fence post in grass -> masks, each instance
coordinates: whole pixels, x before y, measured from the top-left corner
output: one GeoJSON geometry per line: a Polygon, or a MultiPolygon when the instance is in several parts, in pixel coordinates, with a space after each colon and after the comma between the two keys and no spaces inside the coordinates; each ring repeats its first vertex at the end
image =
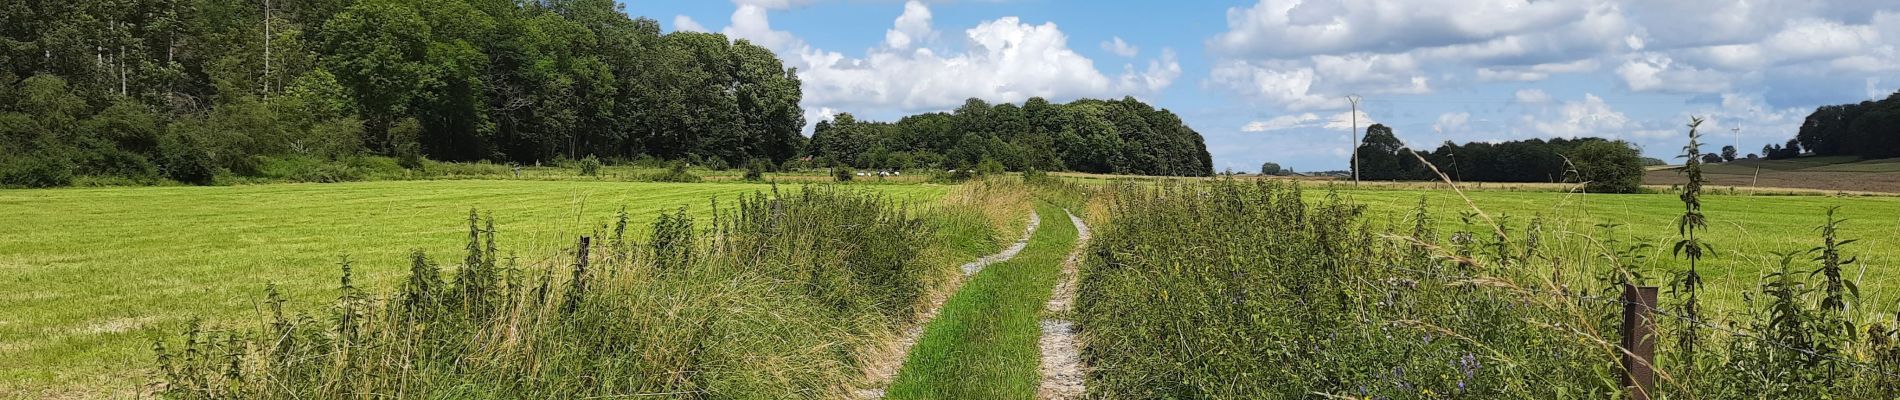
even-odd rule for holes
{"type": "Polygon", "coordinates": [[[1622,364],[1625,371],[1622,384],[1629,391],[1631,400],[1648,400],[1652,397],[1655,376],[1653,364],[1656,341],[1656,324],[1652,316],[1652,310],[1657,306],[1658,288],[1653,286],[1645,286],[1625,285],[1622,301],[1623,306],[1622,347],[1625,351],[1622,364]]]}

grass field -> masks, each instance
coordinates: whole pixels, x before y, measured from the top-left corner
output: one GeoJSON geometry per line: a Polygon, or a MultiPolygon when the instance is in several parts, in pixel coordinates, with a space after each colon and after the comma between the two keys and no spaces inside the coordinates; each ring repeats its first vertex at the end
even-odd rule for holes
{"type": "MultiPolygon", "coordinates": [[[[14,228],[0,232],[0,311],[0,397],[42,397],[83,386],[87,392],[133,392],[148,381],[138,370],[151,363],[151,343],[162,334],[174,334],[188,318],[201,316],[217,321],[256,322],[263,285],[276,282],[297,309],[311,309],[333,298],[339,256],[349,255],[360,285],[381,294],[408,268],[405,258],[412,247],[449,259],[462,249],[470,208],[494,215],[504,249],[531,249],[517,254],[524,264],[560,254],[577,237],[607,222],[622,205],[633,217],[633,226],[644,227],[661,211],[683,207],[704,216],[712,199],[771,189],[759,184],[686,184],[465,180],[238,186],[27,190],[0,191],[0,225],[14,228]]],[[[947,191],[940,185],[880,186],[879,190],[896,198],[930,202],[947,191]]]]}
{"type": "MultiPolygon", "coordinates": [[[[1840,205],[1840,215],[1849,220],[1841,229],[1843,238],[1860,239],[1846,251],[1860,259],[1856,275],[1869,305],[1892,311],[1900,286],[1900,212],[1900,197],[1867,197],[1704,195],[1703,204],[1711,225],[1704,238],[1715,246],[1716,256],[1705,259],[1703,274],[1711,288],[1708,296],[1722,309],[1739,305],[1739,289],[1754,288],[1775,265],[1774,251],[1805,251],[1822,243],[1816,227],[1824,223],[1826,208],[1840,205]]],[[[1627,241],[1635,238],[1654,245],[1649,264],[1663,272],[1684,269],[1685,262],[1670,255],[1670,245],[1676,238],[1675,221],[1684,207],[1674,194],[1605,194],[1575,195],[1551,192],[1469,191],[1472,202],[1496,219],[1508,216],[1507,222],[1518,235],[1533,216],[1544,216],[1547,232],[1567,232],[1572,238],[1583,239],[1581,235],[1602,236],[1597,224],[1619,224],[1615,234],[1627,241]]],[[[1455,192],[1443,190],[1398,190],[1366,189],[1340,191],[1341,196],[1367,206],[1373,220],[1405,224],[1423,195],[1443,232],[1449,232],[1461,226],[1459,213],[1470,209],[1455,192]]],[[[1325,195],[1324,190],[1308,190],[1304,193],[1312,200],[1325,195]]]]}
{"type": "Polygon", "coordinates": [[[994,399],[1035,397],[1039,380],[1038,319],[1059,274],[1062,258],[1069,252],[1077,234],[1076,228],[1068,222],[1063,210],[1043,202],[1037,208],[1044,221],[1019,257],[986,268],[977,274],[946,302],[939,317],[929,324],[890,388],[888,396],[895,399],[994,399]]]}

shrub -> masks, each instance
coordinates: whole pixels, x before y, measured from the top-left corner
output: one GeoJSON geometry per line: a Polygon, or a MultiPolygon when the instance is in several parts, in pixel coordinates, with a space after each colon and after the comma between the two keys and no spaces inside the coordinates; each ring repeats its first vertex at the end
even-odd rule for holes
{"type": "Polygon", "coordinates": [[[160,142],[161,167],[166,177],[179,182],[197,185],[210,185],[216,176],[216,168],[211,157],[192,137],[184,135],[170,135],[160,142]]]}
{"type": "Polygon", "coordinates": [[[71,162],[55,155],[42,153],[33,155],[0,157],[0,186],[29,187],[36,188],[66,186],[71,184],[73,178],[71,162]]]}
{"type": "Polygon", "coordinates": [[[1587,182],[1586,191],[1598,193],[1636,193],[1640,191],[1644,170],[1641,164],[1641,156],[1636,150],[1622,142],[1600,141],[1585,141],[1570,154],[1569,158],[1576,168],[1578,179],[1587,182]]]}
{"type": "Polygon", "coordinates": [[[1006,171],[1003,164],[993,159],[985,159],[976,166],[977,174],[986,176],[999,175],[1006,171]]]}
{"type": "Polygon", "coordinates": [[[591,154],[577,162],[580,176],[597,176],[599,171],[602,166],[602,162],[595,156],[591,154]]]}
{"type": "Polygon", "coordinates": [[[419,169],[424,168],[422,150],[420,142],[421,130],[420,122],[413,118],[406,118],[398,122],[388,129],[391,142],[391,150],[400,165],[408,169],[419,169]]]}
{"type": "Polygon", "coordinates": [[[764,173],[768,168],[770,161],[762,159],[756,159],[748,164],[743,179],[747,181],[762,181],[764,173]]]}
{"type": "Polygon", "coordinates": [[[665,172],[656,173],[648,176],[646,180],[654,182],[665,182],[688,183],[700,182],[701,178],[689,172],[687,164],[676,160],[665,172]]]}
{"type": "Polygon", "coordinates": [[[856,173],[855,170],[848,166],[837,166],[832,169],[832,174],[836,182],[848,182],[852,181],[856,173]]]}

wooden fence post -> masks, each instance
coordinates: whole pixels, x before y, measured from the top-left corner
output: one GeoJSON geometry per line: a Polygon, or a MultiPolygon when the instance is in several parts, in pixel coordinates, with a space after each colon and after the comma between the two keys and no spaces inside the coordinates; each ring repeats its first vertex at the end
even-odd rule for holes
{"type": "Polygon", "coordinates": [[[1623,307],[1622,346],[1625,351],[1622,361],[1625,372],[1622,383],[1629,392],[1631,400],[1648,400],[1652,397],[1655,377],[1653,365],[1656,340],[1656,324],[1652,316],[1652,310],[1657,306],[1658,287],[1625,285],[1622,301],[1623,307]]]}

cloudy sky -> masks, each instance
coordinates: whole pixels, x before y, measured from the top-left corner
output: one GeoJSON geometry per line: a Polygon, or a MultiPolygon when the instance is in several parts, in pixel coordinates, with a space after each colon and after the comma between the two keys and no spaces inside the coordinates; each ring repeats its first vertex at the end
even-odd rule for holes
{"type": "Polygon", "coordinates": [[[947,111],[971,96],[995,102],[1018,102],[1035,95],[1062,102],[1078,98],[1133,96],[1173,111],[1206,137],[1217,168],[1251,172],[1266,160],[1304,171],[1345,169],[1350,149],[1348,95],[1361,97],[1360,124],[1385,123],[1412,146],[1433,147],[1443,141],[1490,141],[1542,137],[1603,136],[1637,142],[1647,155],[1664,159],[1678,150],[1689,116],[1704,116],[1714,145],[1736,144],[1745,154],[1792,137],[1801,121],[1815,106],[1882,98],[1900,88],[1900,2],[1881,0],[1630,0],[1386,0],[1130,1],[624,0],[628,14],[658,19],[666,29],[718,32],[764,45],[800,71],[808,123],[839,111],[883,121],[918,112],[947,111]]]}

